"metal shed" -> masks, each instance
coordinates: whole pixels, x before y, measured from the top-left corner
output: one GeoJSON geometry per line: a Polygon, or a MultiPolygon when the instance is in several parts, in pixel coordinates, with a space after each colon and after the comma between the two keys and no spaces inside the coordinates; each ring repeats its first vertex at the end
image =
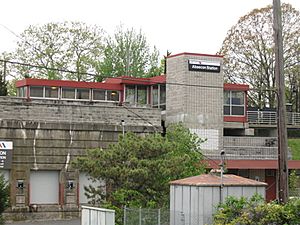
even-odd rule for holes
{"type": "Polygon", "coordinates": [[[197,225],[212,224],[212,216],[215,211],[216,206],[228,196],[242,197],[240,196],[250,197],[257,193],[265,197],[265,188],[267,184],[235,175],[227,174],[223,175],[223,180],[220,176],[213,174],[205,174],[196,176],[170,182],[170,225],[197,225]]]}

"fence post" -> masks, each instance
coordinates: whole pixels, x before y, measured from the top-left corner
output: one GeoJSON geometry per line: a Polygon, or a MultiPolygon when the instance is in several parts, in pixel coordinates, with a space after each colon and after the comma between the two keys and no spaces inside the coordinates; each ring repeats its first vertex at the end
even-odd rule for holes
{"type": "Polygon", "coordinates": [[[158,211],[158,225],[160,225],[160,222],[161,218],[160,220],[161,216],[161,212],[159,208],[158,211]]]}
{"type": "Polygon", "coordinates": [[[139,211],[139,225],[143,224],[142,223],[142,210],[140,206],[139,211]]]}
{"type": "Polygon", "coordinates": [[[123,219],[123,221],[124,219],[123,224],[126,225],[126,204],[124,207],[123,219]]]}

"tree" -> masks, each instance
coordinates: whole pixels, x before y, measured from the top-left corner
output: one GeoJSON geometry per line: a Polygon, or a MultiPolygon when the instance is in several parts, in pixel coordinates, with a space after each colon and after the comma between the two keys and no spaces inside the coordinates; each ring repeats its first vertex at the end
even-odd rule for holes
{"type": "Polygon", "coordinates": [[[17,43],[18,47],[14,55],[15,59],[23,63],[39,66],[38,67],[24,66],[16,66],[21,77],[26,77],[26,76],[50,79],[60,79],[65,78],[79,81],[94,80],[95,76],[88,76],[87,73],[95,73],[97,72],[94,66],[95,62],[100,61],[102,57],[104,32],[99,26],[89,26],[83,23],[77,22],[65,22],[63,23],[50,23],[40,26],[29,26],[20,36],[21,40],[17,43]],[[58,70],[64,70],[75,71],[75,73],[61,72],[58,70]],[[56,70],[50,70],[46,68],[53,68],[56,70]]]}
{"type": "MultiPolygon", "coordinates": [[[[273,21],[272,6],[268,6],[264,8],[254,10],[240,19],[237,24],[230,29],[224,41],[221,49],[219,53],[224,55],[224,71],[227,81],[235,83],[239,83],[243,82],[249,84],[252,89],[249,94],[249,104],[253,106],[261,108],[266,107],[276,107],[276,99],[274,69],[275,58],[274,56],[273,21]]],[[[300,16],[299,11],[295,10],[290,4],[282,4],[282,17],[283,31],[284,53],[284,68],[286,84],[289,89],[287,97],[288,101],[295,103],[295,97],[293,93],[294,87],[299,88],[300,82],[299,72],[300,72],[299,42],[300,28],[300,16]]]]}
{"type": "Polygon", "coordinates": [[[7,84],[4,79],[2,74],[0,74],[0,96],[6,96],[8,92],[7,88],[7,84]]]}
{"type": "Polygon", "coordinates": [[[99,81],[108,76],[116,77],[119,76],[149,77],[153,76],[160,75],[162,71],[162,67],[159,66],[159,52],[155,47],[151,50],[145,36],[141,31],[137,32],[133,29],[128,29],[124,30],[123,26],[119,26],[116,31],[113,37],[107,37],[106,41],[106,45],[104,53],[104,60],[98,64],[100,77],[99,76],[99,81]]]}
{"type": "Polygon", "coordinates": [[[87,156],[78,158],[72,163],[76,168],[90,175],[93,179],[105,181],[106,189],[101,190],[89,189],[94,197],[93,201],[102,205],[107,203],[118,208],[125,206],[134,207],[164,207],[168,206],[169,200],[169,181],[202,173],[204,168],[199,161],[202,159],[199,146],[202,141],[195,135],[190,133],[189,130],[180,125],[173,125],[168,128],[166,136],[164,137],[157,133],[153,134],[149,134],[143,137],[133,133],[127,133],[119,139],[118,143],[110,145],[107,149],[92,149],[87,152],[87,156]],[[98,191],[100,194],[95,200],[95,193],[98,191]]]}
{"type": "Polygon", "coordinates": [[[5,181],[4,177],[1,172],[0,175],[0,225],[4,225],[4,221],[2,217],[2,214],[7,207],[8,207],[9,203],[9,188],[6,181],[5,181]]]}

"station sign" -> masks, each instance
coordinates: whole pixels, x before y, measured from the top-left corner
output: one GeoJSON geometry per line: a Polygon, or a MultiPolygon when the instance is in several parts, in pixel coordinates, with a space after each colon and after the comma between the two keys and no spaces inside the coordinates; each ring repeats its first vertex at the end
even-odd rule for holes
{"type": "Polygon", "coordinates": [[[11,141],[0,141],[0,169],[11,169],[12,159],[13,142],[11,141]]]}
{"type": "Polygon", "coordinates": [[[211,62],[203,60],[199,60],[192,59],[188,60],[188,65],[189,71],[198,71],[207,72],[216,73],[220,73],[220,67],[221,67],[219,62],[211,62]]]}

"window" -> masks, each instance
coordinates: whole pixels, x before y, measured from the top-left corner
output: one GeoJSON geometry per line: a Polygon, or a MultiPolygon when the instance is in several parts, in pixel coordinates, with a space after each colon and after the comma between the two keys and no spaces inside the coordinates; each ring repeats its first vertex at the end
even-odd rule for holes
{"type": "Polygon", "coordinates": [[[25,95],[27,95],[26,91],[27,93],[27,87],[25,86],[23,87],[17,88],[17,97],[28,97],[25,95]]]}
{"type": "Polygon", "coordinates": [[[102,101],[119,101],[119,93],[118,91],[106,90],[93,90],[93,100],[102,101]]]}
{"type": "Polygon", "coordinates": [[[89,89],[77,89],[76,92],[76,99],[83,99],[88,100],[89,98],[89,89]]]}
{"type": "Polygon", "coordinates": [[[44,87],[42,86],[31,86],[30,89],[30,97],[41,97],[42,99],[43,95],[44,87]]]}
{"type": "Polygon", "coordinates": [[[156,85],[152,86],[152,107],[155,108],[160,108],[164,110],[165,110],[166,104],[166,86],[164,85],[156,85]]]}
{"type": "Polygon", "coordinates": [[[142,105],[148,104],[147,103],[147,87],[145,86],[137,86],[137,104],[142,105]]]}
{"type": "Polygon", "coordinates": [[[62,88],[62,98],[69,99],[75,99],[75,88],[62,88]]]}
{"type": "Polygon", "coordinates": [[[161,107],[164,111],[166,108],[166,86],[164,85],[160,85],[160,109],[161,107]]]}
{"type": "Polygon", "coordinates": [[[125,91],[125,102],[136,105],[144,105],[148,103],[148,88],[147,86],[137,85],[127,85],[125,91]]]}
{"type": "Polygon", "coordinates": [[[133,85],[128,85],[127,87],[126,85],[125,98],[125,102],[132,104],[135,104],[135,86],[133,85]]]}
{"type": "Polygon", "coordinates": [[[107,101],[119,101],[119,92],[115,91],[109,91],[108,89],[107,94],[107,101]]]}
{"type": "Polygon", "coordinates": [[[101,100],[105,101],[106,100],[105,95],[106,95],[106,91],[104,90],[93,90],[93,100],[101,100]]]}
{"type": "Polygon", "coordinates": [[[152,107],[154,108],[158,108],[159,106],[159,101],[158,97],[159,93],[158,94],[159,86],[157,85],[153,86],[152,87],[152,107]]]}
{"type": "Polygon", "coordinates": [[[57,87],[47,87],[46,85],[45,90],[45,97],[48,98],[58,98],[58,92],[59,88],[57,87]]]}
{"type": "Polygon", "coordinates": [[[242,116],[245,115],[245,93],[240,91],[224,91],[224,115],[242,116]]]}

